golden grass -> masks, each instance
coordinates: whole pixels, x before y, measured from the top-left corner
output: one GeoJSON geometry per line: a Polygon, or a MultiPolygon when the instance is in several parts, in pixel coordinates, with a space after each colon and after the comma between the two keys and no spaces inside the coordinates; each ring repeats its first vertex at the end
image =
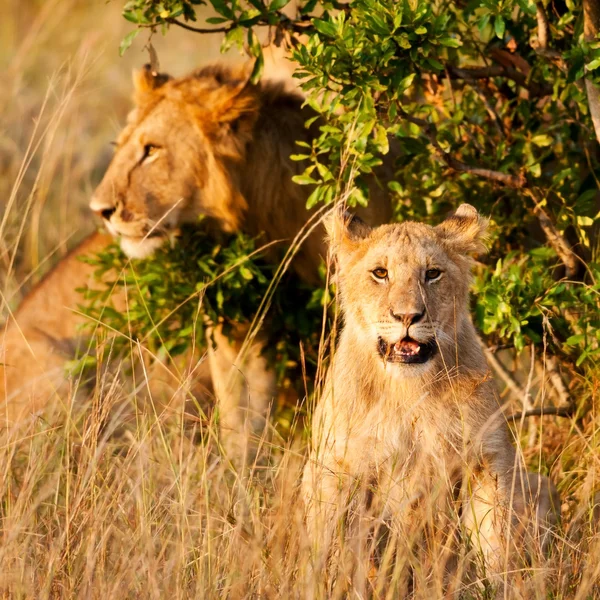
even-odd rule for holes
{"type": "MultiPolygon", "coordinates": [[[[116,383],[101,379],[87,406],[74,406],[70,397],[60,399],[42,418],[0,435],[0,592],[6,598],[328,598],[332,597],[441,598],[444,570],[440,543],[424,551],[415,540],[392,540],[379,573],[365,569],[361,581],[343,569],[334,577],[326,572],[323,557],[310,551],[296,492],[305,453],[298,436],[285,442],[272,431],[262,439],[260,454],[249,473],[240,474],[223,456],[213,422],[201,426],[176,415],[164,415],[150,408],[131,412],[138,399],[116,383]],[[412,568],[412,593],[406,585],[412,568]],[[130,415],[124,426],[122,412],[130,415]]],[[[41,275],[94,226],[86,204],[111,155],[110,145],[129,107],[130,69],[146,61],[140,38],[123,60],[117,57],[118,42],[130,27],[120,16],[120,2],[72,0],[4,0],[0,20],[0,196],[3,210],[0,225],[0,286],[3,317],[41,275]]],[[[600,454],[598,419],[594,407],[582,421],[554,418],[532,419],[520,436],[527,464],[552,476],[563,496],[563,522],[549,560],[538,556],[516,581],[511,598],[600,598],[599,470],[600,454]]],[[[178,74],[218,56],[219,41],[173,31],[166,40],[155,41],[163,66],[178,74]]],[[[554,393],[547,374],[535,371],[529,382],[534,402],[554,393]]],[[[473,583],[458,589],[464,598],[492,597],[491,591],[473,583]]],[[[596,403],[600,378],[588,383],[596,403]]]]}

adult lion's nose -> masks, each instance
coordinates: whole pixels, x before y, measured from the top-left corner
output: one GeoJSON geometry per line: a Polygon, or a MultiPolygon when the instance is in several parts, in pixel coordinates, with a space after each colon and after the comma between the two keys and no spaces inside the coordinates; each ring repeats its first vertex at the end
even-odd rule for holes
{"type": "Polygon", "coordinates": [[[114,213],[116,209],[114,208],[104,208],[106,209],[102,209],[95,211],[98,214],[104,219],[108,221],[110,218],[114,213]]]}
{"type": "Polygon", "coordinates": [[[104,219],[108,221],[117,209],[113,206],[108,205],[104,202],[99,201],[96,197],[93,197],[90,203],[90,207],[93,212],[104,219]]]}

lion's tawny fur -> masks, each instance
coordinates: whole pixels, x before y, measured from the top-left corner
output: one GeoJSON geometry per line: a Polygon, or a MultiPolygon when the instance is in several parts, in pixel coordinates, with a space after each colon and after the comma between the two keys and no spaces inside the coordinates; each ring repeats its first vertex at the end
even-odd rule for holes
{"type": "Polygon", "coordinates": [[[11,422],[36,412],[42,408],[50,397],[56,394],[64,400],[68,397],[67,381],[65,377],[65,362],[72,358],[76,349],[78,334],[77,328],[85,319],[75,311],[82,298],[76,289],[93,283],[93,267],[78,260],[79,256],[100,251],[112,241],[111,235],[96,233],[88,237],[59,262],[24,299],[14,314],[8,316],[0,336],[0,421],[7,419],[11,422]]]}
{"type": "MultiPolygon", "coordinates": [[[[196,223],[200,215],[213,220],[218,229],[260,235],[265,243],[278,242],[281,249],[294,240],[311,216],[305,205],[312,188],[295,184],[291,178],[302,172],[306,165],[289,157],[299,151],[295,141],[311,142],[317,127],[305,128],[305,121],[315,114],[302,106],[304,100],[297,93],[286,91],[282,84],[265,81],[253,86],[244,70],[213,65],[176,79],[142,70],[136,78],[135,109],[118,140],[115,156],[91,202],[91,207],[105,218],[106,228],[120,237],[122,248],[132,257],[145,257],[167,236],[184,223],[196,223]]],[[[232,418],[237,406],[245,406],[252,415],[264,415],[274,395],[274,373],[265,366],[256,347],[252,347],[241,357],[237,352],[240,339],[230,344],[220,336],[220,354],[209,353],[211,372],[222,414],[227,414],[231,425],[244,422],[242,417],[232,418]]],[[[292,263],[292,267],[306,282],[318,282],[318,265],[326,253],[319,221],[303,243],[292,263]]],[[[360,214],[370,223],[386,222],[391,213],[389,197],[377,177],[390,178],[389,166],[383,166],[371,180],[370,206],[360,214]]]]}
{"type": "MultiPolygon", "coordinates": [[[[371,228],[353,218],[333,213],[328,228],[344,322],[323,392],[312,419],[312,448],[302,483],[312,537],[326,549],[339,534],[340,514],[368,512],[371,519],[389,519],[393,533],[406,537],[415,525],[417,507],[427,512],[429,504],[450,506],[459,483],[463,481],[463,526],[475,537],[492,569],[499,569],[503,560],[507,518],[516,522],[540,508],[540,528],[552,521],[549,488],[529,479],[512,444],[468,309],[471,255],[481,249],[487,223],[472,207],[463,204],[455,214],[436,227],[413,222],[371,228]],[[437,350],[427,362],[387,361],[389,348],[402,340],[435,345],[437,350]],[[527,500],[532,489],[543,497],[540,502],[527,500]]],[[[353,536],[350,527],[345,536],[353,536]]]]}
{"type": "MultiPolygon", "coordinates": [[[[305,165],[291,160],[289,155],[299,152],[294,140],[310,140],[315,131],[304,128],[305,120],[313,114],[302,108],[302,97],[274,83],[249,84],[246,71],[214,64],[177,79],[164,75],[155,76],[146,68],[135,75],[135,107],[119,137],[115,155],[91,202],[91,208],[106,217],[103,222],[112,234],[119,236],[124,250],[133,257],[146,257],[183,223],[196,223],[202,214],[220,230],[241,230],[252,235],[264,234],[263,241],[290,242],[310,217],[305,207],[311,188],[293,183],[291,177],[303,171],[305,165]],[[153,148],[151,156],[143,157],[148,146],[153,148]]],[[[67,356],[56,349],[55,338],[65,340],[64,349],[71,347],[79,316],[63,307],[74,308],[81,299],[73,290],[84,285],[92,269],[70,257],[61,263],[42,287],[32,292],[15,315],[17,322],[33,322],[23,328],[25,338],[36,342],[35,358],[21,336],[13,326],[3,339],[7,359],[17,378],[6,375],[4,388],[14,404],[9,411],[42,407],[50,392],[38,382],[29,386],[28,380],[51,371],[55,377],[49,389],[67,384],[62,367],[67,356]],[[45,334],[40,338],[34,327],[36,315],[43,319],[42,310],[48,317],[45,334]],[[70,291],[70,296],[53,298],[56,287],[70,291]],[[23,389],[36,389],[35,400],[23,389]]],[[[257,401],[252,410],[264,413],[273,393],[274,374],[266,369],[260,353],[251,348],[246,357],[237,358],[238,342],[226,347],[227,341],[218,335],[221,352],[210,356],[212,376],[219,378],[218,390],[243,389],[257,401]],[[247,372],[254,374],[252,381],[222,381],[247,372]]],[[[306,281],[318,281],[318,264],[325,252],[322,232],[316,232],[306,241],[292,264],[306,281]]],[[[371,205],[362,215],[372,223],[386,222],[391,212],[386,193],[373,178],[371,205]]],[[[97,251],[110,238],[97,234],[88,239],[89,251],[97,251]]]]}

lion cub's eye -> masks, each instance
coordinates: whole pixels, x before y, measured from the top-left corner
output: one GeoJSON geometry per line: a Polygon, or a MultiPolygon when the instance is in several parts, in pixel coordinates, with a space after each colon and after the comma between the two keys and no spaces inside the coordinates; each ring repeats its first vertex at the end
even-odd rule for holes
{"type": "Polygon", "coordinates": [[[388,273],[387,269],[380,267],[373,270],[372,273],[375,278],[378,279],[382,280],[387,278],[388,274],[388,273]]]}
{"type": "Polygon", "coordinates": [[[442,272],[438,269],[428,269],[425,274],[426,280],[431,281],[435,280],[439,278],[442,272]]]}

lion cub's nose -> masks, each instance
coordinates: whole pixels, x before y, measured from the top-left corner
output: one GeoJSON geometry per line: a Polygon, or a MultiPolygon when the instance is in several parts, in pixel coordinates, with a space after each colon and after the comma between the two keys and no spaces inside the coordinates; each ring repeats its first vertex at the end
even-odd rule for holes
{"type": "Polygon", "coordinates": [[[393,318],[403,323],[407,327],[420,321],[424,314],[424,312],[418,313],[396,313],[390,308],[390,313],[393,318]]]}

